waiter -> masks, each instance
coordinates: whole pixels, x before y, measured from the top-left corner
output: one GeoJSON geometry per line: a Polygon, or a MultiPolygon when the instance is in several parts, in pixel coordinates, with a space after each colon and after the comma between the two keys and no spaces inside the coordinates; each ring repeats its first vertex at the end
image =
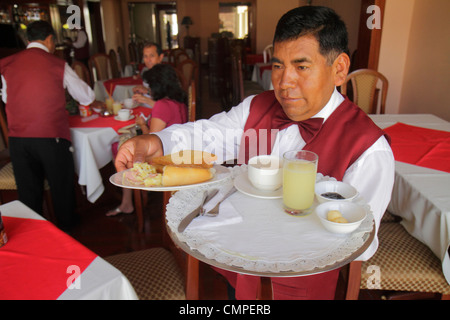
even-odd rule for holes
{"type": "Polygon", "coordinates": [[[65,231],[70,231],[76,221],[74,213],[75,202],[74,181],[74,163],[73,159],[68,114],[65,108],[66,104],[65,89],[76,100],[83,105],[97,104],[93,90],[77,76],[65,61],[53,55],[55,48],[55,32],[49,23],[45,21],[35,21],[28,25],[27,36],[29,43],[25,50],[0,60],[0,73],[2,77],[2,98],[5,104],[9,130],[9,149],[19,196],[19,200],[38,213],[42,213],[44,179],[48,180],[50,186],[53,203],[58,226],[65,231]]]}
{"type": "MultiPolygon", "coordinates": [[[[274,52],[272,60],[272,82],[274,89],[248,98],[229,111],[220,113],[207,120],[200,120],[194,124],[174,125],[159,132],[130,139],[120,147],[115,163],[117,170],[121,171],[137,162],[181,149],[193,149],[201,144],[202,148],[216,154],[220,160],[238,159],[245,164],[255,150],[260,154],[269,153],[280,156],[290,150],[310,150],[319,155],[318,172],[354,186],[371,207],[377,229],[390,200],[395,172],[395,162],[387,137],[360,108],[338,92],[336,88],[344,82],[348,73],[350,62],[348,54],[348,37],[345,24],[332,9],[318,6],[302,6],[287,12],[278,22],[274,37],[274,52]],[[244,141],[253,134],[255,144],[251,146],[244,141]]],[[[310,276],[279,278],[272,278],[273,299],[334,299],[339,272],[338,269],[310,276]]],[[[236,290],[236,299],[256,299],[258,277],[219,270],[236,290]]],[[[376,237],[369,247],[358,260],[368,260],[375,252],[379,243],[376,237]]]]}
{"type": "Polygon", "coordinates": [[[77,37],[75,41],[71,44],[74,50],[74,59],[83,63],[88,67],[88,63],[90,55],[89,48],[89,44],[87,34],[83,26],[79,26],[78,28],[77,26],[77,37]]]}

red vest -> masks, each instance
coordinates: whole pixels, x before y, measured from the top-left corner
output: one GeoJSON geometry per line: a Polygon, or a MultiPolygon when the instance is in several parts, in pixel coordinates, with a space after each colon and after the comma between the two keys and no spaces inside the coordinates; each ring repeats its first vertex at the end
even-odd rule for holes
{"type": "MultiPolygon", "coordinates": [[[[330,115],[313,139],[307,143],[303,149],[315,152],[319,156],[318,167],[318,172],[342,180],[346,170],[384,133],[361,109],[346,98],[342,104],[330,115]]],[[[282,116],[286,117],[282,108],[275,96],[273,91],[267,91],[253,98],[250,107],[250,113],[244,129],[244,137],[247,130],[254,129],[259,133],[263,130],[279,129],[273,124],[277,122],[275,118],[282,116]]],[[[249,143],[245,144],[246,152],[248,154],[249,143]]],[[[270,138],[270,134],[266,135],[270,138]]]]}
{"type": "Polygon", "coordinates": [[[7,92],[6,112],[8,121],[9,136],[16,137],[63,138],[71,141],[68,114],[65,108],[66,102],[63,84],[65,61],[39,48],[30,48],[0,60],[0,72],[6,80],[7,92]]]}
{"type": "MultiPolygon", "coordinates": [[[[314,137],[307,143],[303,149],[312,151],[319,155],[318,172],[342,180],[346,170],[354,161],[381,136],[384,134],[361,109],[347,99],[331,114],[314,137]]],[[[339,269],[311,276],[300,277],[272,278],[274,299],[334,299],[334,294],[339,273],[339,269]]],[[[250,107],[250,113],[245,125],[243,139],[247,130],[256,129],[256,133],[261,133],[261,130],[281,129],[274,124],[281,122],[275,118],[279,117],[286,118],[281,106],[276,99],[273,91],[267,91],[253,98],[250,107]]],[[[255,299],[259,281],[259,277],[236,273],[220,269],[213,268],[224,276],[236,290],[236,297],[243,299],[255,299]]],[[[263,141],[262,148],[257,148],[257,153],[272,149],[264,145],[267,141],[263,141]]],[[[249,154],[249,146],[246,142],[244,153],[249,154]]],[[[259,134],[257,143],[260,147],[259,134]]],[[[266,135],[273,140],[274,136],[266,135]]],[[[271,141],[267,142],[271,146],[271,141]]]]}

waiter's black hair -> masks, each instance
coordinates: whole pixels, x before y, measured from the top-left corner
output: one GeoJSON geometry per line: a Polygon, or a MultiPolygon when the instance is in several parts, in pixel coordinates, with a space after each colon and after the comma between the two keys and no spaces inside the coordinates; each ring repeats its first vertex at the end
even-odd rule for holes
{"type": "Polygon", "coordinates": [[[27,27],[27,38],[29,42],[33,41],[40,40],[44,41],[49,35],[53,35],[55,38],[55,33],[53,28],[52,28],[51,24],[46,21],[40,20],[30,23],[27,27]]]}
{"type": "Polygon", "coordinates": [[[284,14],[280,19],[276,28],[273,43],[279,42],[296,40],[300,37],[307,35],[311,35],[315,37],[319,43],[319,47],[320,53],[328,59],[328,63],[332,64],[338,55],[342,53],[349,55],[348,44],[348,33],[345,24],[332,8],[320,6],[302,6],[291,10],[284,14]]]}

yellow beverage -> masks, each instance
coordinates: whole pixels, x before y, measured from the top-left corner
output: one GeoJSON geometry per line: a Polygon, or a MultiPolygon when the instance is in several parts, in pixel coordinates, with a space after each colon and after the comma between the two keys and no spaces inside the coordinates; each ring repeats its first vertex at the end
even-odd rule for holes
{"type": "Polygon", "coordinates": [[[284,158],[283,179],[283,202],[285,211],[291,214],[299,216],[309,214],[314,201],[314,197],[318,157],[313,153],[306,151],[286,153],[284,158]]]}
{"type": "Polygon", "coordinates": [[[105,101],[107,111],[111,114],[113,113],[113,108],[114,100],[111,98],[107,98],[105,101]]]}
{"type": "Polygon", "coordinates": [[[114,115],[118,115],[118,111],[122,109],[122,107],[121,103],[117,102],[114,102],[113,105],[113,111],[114,115]]]}

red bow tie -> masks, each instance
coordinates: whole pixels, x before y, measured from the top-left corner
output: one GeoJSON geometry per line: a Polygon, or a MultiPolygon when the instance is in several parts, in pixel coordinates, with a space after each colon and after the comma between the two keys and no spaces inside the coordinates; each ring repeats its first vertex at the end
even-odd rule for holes
{"type": "Polygon", "coordinates": [[[307,143],[312,140],[313,137],[317,134],[321,127],[323,123],[324,118],[312,118],[302,121],[293,121],[287,118],[276,118],[276,124],[279,130],[281,130],[293,124],[297,124],[301,135],[305,142],[307,143]]]}

